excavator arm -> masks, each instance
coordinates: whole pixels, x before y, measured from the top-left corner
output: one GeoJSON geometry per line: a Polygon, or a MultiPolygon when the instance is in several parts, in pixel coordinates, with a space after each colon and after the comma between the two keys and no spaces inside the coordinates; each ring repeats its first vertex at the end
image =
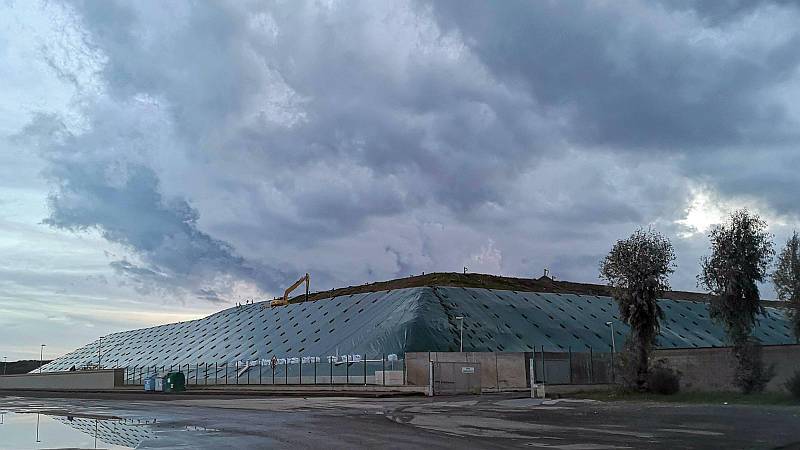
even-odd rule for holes
{"type": "Polygon", "coordinates": [[[310,277],[307,272],[304,276],[299,279],[289,287],[284,292],[283,298],[279,299],[275,299],[270,302],[270,307],[283,306],[288,305],[289,298],[289,294],[305,282],[306,292],[306,299],[308,298],[309,292],[310,281],[310,277]]]}

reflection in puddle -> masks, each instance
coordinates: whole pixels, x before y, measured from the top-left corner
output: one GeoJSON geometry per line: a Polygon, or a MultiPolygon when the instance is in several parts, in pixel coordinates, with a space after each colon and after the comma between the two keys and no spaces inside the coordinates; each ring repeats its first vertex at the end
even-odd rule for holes
{"type": "Polygon", "coordinates": [[[155,439],[156,435],[147,425],[154,421],[108,418],[103,418],[64,416],[57,416],[38,413],[22,413],[0,412],[0,448],[18,449],[25,448],[37,449],[63,447],[87,449],[95,448],[114,449],[133,449],[146,440],[155,439]]]}

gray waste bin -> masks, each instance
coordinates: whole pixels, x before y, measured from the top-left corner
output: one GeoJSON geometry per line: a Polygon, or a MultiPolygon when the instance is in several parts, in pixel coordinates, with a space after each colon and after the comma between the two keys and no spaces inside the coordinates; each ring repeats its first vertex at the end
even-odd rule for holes
{"type": "Polygon", "coordinates": [[[144,390],[148,392],[152,392],[155,391],[156,385],[156,380],[157,376],[155,375],[151,375],[144,380],[144,390]]]}

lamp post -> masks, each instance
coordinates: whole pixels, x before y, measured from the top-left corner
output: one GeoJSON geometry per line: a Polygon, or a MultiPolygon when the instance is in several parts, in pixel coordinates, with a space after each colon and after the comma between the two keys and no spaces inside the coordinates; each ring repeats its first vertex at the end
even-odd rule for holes
{"type": "Polygon", "coordinates": [[[460,340],[459,338],[460,346],[460,352],[463,352],[463,327],[464,317],[462,316],[456,316],[454,319],[459,320],[459,324],[460,340]]]}
{"type": "Polygon", "coordinates": [[[47,345],[45,344],[41,344],[40,347],[40,360],[39,373],[43,372],[42,371],[43,359],[43,348],[47,345]]]}
{"type": "Polygon", "coordinates": [[[611,333],[612,353],[616,353],[615,344],[615,339],[613,323],[612,321],[608,321],[607,323],[606,321],[606,325],[610,326],[611,332],[611,333]]]}

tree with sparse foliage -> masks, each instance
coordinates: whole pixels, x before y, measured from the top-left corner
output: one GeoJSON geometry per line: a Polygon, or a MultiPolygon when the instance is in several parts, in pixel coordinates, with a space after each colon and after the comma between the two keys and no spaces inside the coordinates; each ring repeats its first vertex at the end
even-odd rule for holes
{"type": "Polygon", "coordinates": [[[800,341],[800,235],[795,231],[779,255],[776,269],[772,276],[773,283],[779,299],[785,302],[785,306],[787,310],[787,314],[792,324],[793,330],[796,340],[800,341]]]}
{"type": "Polygon", "coordinates": [[[726,222],[713,228],[709,235],[711,243],[711,255],[701,259],[702,272],[698,277],[698,284],[708,289],[711,295],[709,310],[712,319],[723,325],[737,361],[734,381],[744,393],[761,392],[772,375],[770,370],[763,367],[760,344],[752,334],[758,315],[766,313],[760,302],[758,283],[765,281],[769,265],[774,254],[772,235],[766,231],[767,225],[759,216],[743,209],[732,213],[726,222]]]}
{"type": "Polygon", "coordinates": [[[649,371],[649,358],[657,337],[660,331],[660,321],[663,317],[663,313],[657,301],[664,291],[669,290],[669,276],[675,269],[675,253],[670,240],[654,230],[640,228],[627,239],[619,240],[600,264],[600,277],[606,280],[613,289],[614,298],[618,305],[621,318],[631,329],[626,346],[635,371],[634,382],[637,389],[646,391],[649,371]]]}

